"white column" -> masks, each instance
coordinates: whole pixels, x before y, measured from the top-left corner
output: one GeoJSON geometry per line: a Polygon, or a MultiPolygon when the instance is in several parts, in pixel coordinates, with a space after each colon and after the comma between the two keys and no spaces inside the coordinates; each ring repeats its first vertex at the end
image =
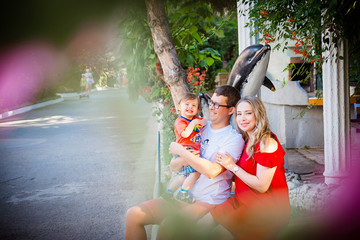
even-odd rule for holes
{"type": "MultiPolygon", "coordinates": [[[[335,48],[333,44],[331,45],[329,50],[323,53],[323,58],[329,57],[322,67],[323,75],[323,106],[324,128],[324,146],[325,168],[324,175],[326,184],[338,184],[348,175],[350,168],[350,126],[349,103],[349,90],[348,67],[348,61],[346,41],[339,44],[338,48],[335,48]],[[344,56],[344,60],[337,60],[336,53],[340,56],[344,56]]],[[[329,46],[325,42],[322,46],[329,46]]],[[[332,41],[331,36],[330,38],[330,44],[332,41]]]]}
{"type": "Polygon", "coordinates": [[[237,1],[237,7],[238,27],[238,40],[239,54],[247,47],[251,45],[256,44],[256,40],[255,36],[251,37],[250,38],[250,33],[252,29],[248,27],[245,27],[246,23],[250,22],[249,21],[248,14],[249,5],[245,5],[241,4],[241,1],[237,1]]]}

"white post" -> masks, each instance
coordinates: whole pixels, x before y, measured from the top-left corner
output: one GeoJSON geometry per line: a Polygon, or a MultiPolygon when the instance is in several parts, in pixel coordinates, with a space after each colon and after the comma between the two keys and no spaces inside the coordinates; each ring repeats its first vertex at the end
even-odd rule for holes
{"type": "MultiPolygon", "coordinates": [[[[323,53],[323,58],[329,58],[322,66],[323,78],[323,106],[324,128],[324,146],[325,168],[324,175],[326,184],[338,184],[348,175],[350,168],[350,129],[349,96],[348,62],[347,48],[346,41],[340,43],[337,49],[331,43],[329,49],[329,50],[323,53]],[[341,60],[336,58],[336,54],[345,58],[341,60]]],[[[330,32],[330,43],[332,42],[332,35],[330,32]]],[[[329,45],[323,42],[323,46],[329,46],[329,45]]]]}
{"type": "Polygon", "coordinates": [[[256,44],[256,40],[255,36],[251,37],[250,36],[252,29],[248,27],[245,27],[246,23],[250,22],[249,21],[248,14],[248,10],[250,7],[249,5],[245,5],[241,4],[241,1],[237,1],[237,7],[238,27],[238,40],[239,54],[247,47],[251,45],[256,44]]]}

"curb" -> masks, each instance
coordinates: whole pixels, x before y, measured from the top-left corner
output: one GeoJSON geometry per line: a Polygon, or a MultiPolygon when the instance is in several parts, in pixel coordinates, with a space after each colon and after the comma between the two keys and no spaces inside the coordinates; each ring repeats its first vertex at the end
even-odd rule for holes
{"type": "MultiPolygon", "coordinates": [[[[68,93],[56,93],[57,96],[59,96],[65,100],[65,101],[68,100],[78,99],[81,93],[77,92],[72,92],[68,93]]],[[[101,88],[96,88],[91,90],[91,92],[102,91],[100,90],[105,90],[107,89],[103,87],[101,88]]]]}
{"type": "Polygon", "coordinates": [[[10,117],[23,113],[39,108],[54,104],[64,101],[63,97],[58,99],[52,100],[44,102],[37,104],[32,105],[17,109],[5,112],[0,114],[0,119],[4,119],[10,117]]]}
{"type": "MultiPolygon", "coordinates": [[[[37,104],[32,105],[17,109],[9,111],[2,113],[0,113],[0,120],[20,114],[39,108],[44,107],[49,105],[54,104],[61,102],[65,100],[68,100],[76,97],[77,98],[79,97],[79,93],[56,93],[57,96],[60,96],[60,98],[58,99],[48,101],[37,104]]],[[[92,89],[91,92],[97,91],[106,90],[109,88],[105,87],[98,87],[100,88],[92,89]]]]}
{"type": "Polygon", "coordinates": [[[78,99],[80,95],[79,93],[56,93],[56,95],[62,97],[60,98],[64,99],[64,101],[73,99],[77,98],[78,99]]]}

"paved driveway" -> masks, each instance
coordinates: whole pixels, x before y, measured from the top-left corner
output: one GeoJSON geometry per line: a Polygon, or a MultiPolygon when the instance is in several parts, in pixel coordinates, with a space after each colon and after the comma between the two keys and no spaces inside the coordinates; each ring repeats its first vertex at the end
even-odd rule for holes
{"type": "Polygon", "coordinates": [[[141,99],[135,104],[129,104],[125,88],[96,92],[88,99],[73,99],[32,111],[22,115],[2,120],[0,126],[0,239],[124,239],[125,227],[124,223],[126,210],[131,206],[152,197],[155,177],[155,170],[157,134],[157,126],[151,118],[151,105],[141,99]]]}

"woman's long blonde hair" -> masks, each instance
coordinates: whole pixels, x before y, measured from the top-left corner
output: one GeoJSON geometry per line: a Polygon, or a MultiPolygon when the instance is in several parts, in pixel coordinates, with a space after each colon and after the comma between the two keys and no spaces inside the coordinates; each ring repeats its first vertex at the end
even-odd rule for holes
{"type": "MultiPolygon", "coordinates": [[[[248,134],[240,129],[236,123],[237,128],[244,138],[245,141],[249,141],[247,145],[246,151],[249,156],[247,160],[253,157],[255,151],[255,147],[258,142],[261,141],[264,143],[265,139],[271,135],[270,127],[267,116],[265,107],[260,99],[256,97],[252,96],[245,96],[240,99],[236,105],[236,111],[239,104],[243,102],[246,102],[250,104],[252,108],[255,115],[255,120],[256,124],[252,132],[253,137],[250,139],[248,134]]],[[[237,114],[235,114],[235,119],[237,123],[237,114]]]]}

